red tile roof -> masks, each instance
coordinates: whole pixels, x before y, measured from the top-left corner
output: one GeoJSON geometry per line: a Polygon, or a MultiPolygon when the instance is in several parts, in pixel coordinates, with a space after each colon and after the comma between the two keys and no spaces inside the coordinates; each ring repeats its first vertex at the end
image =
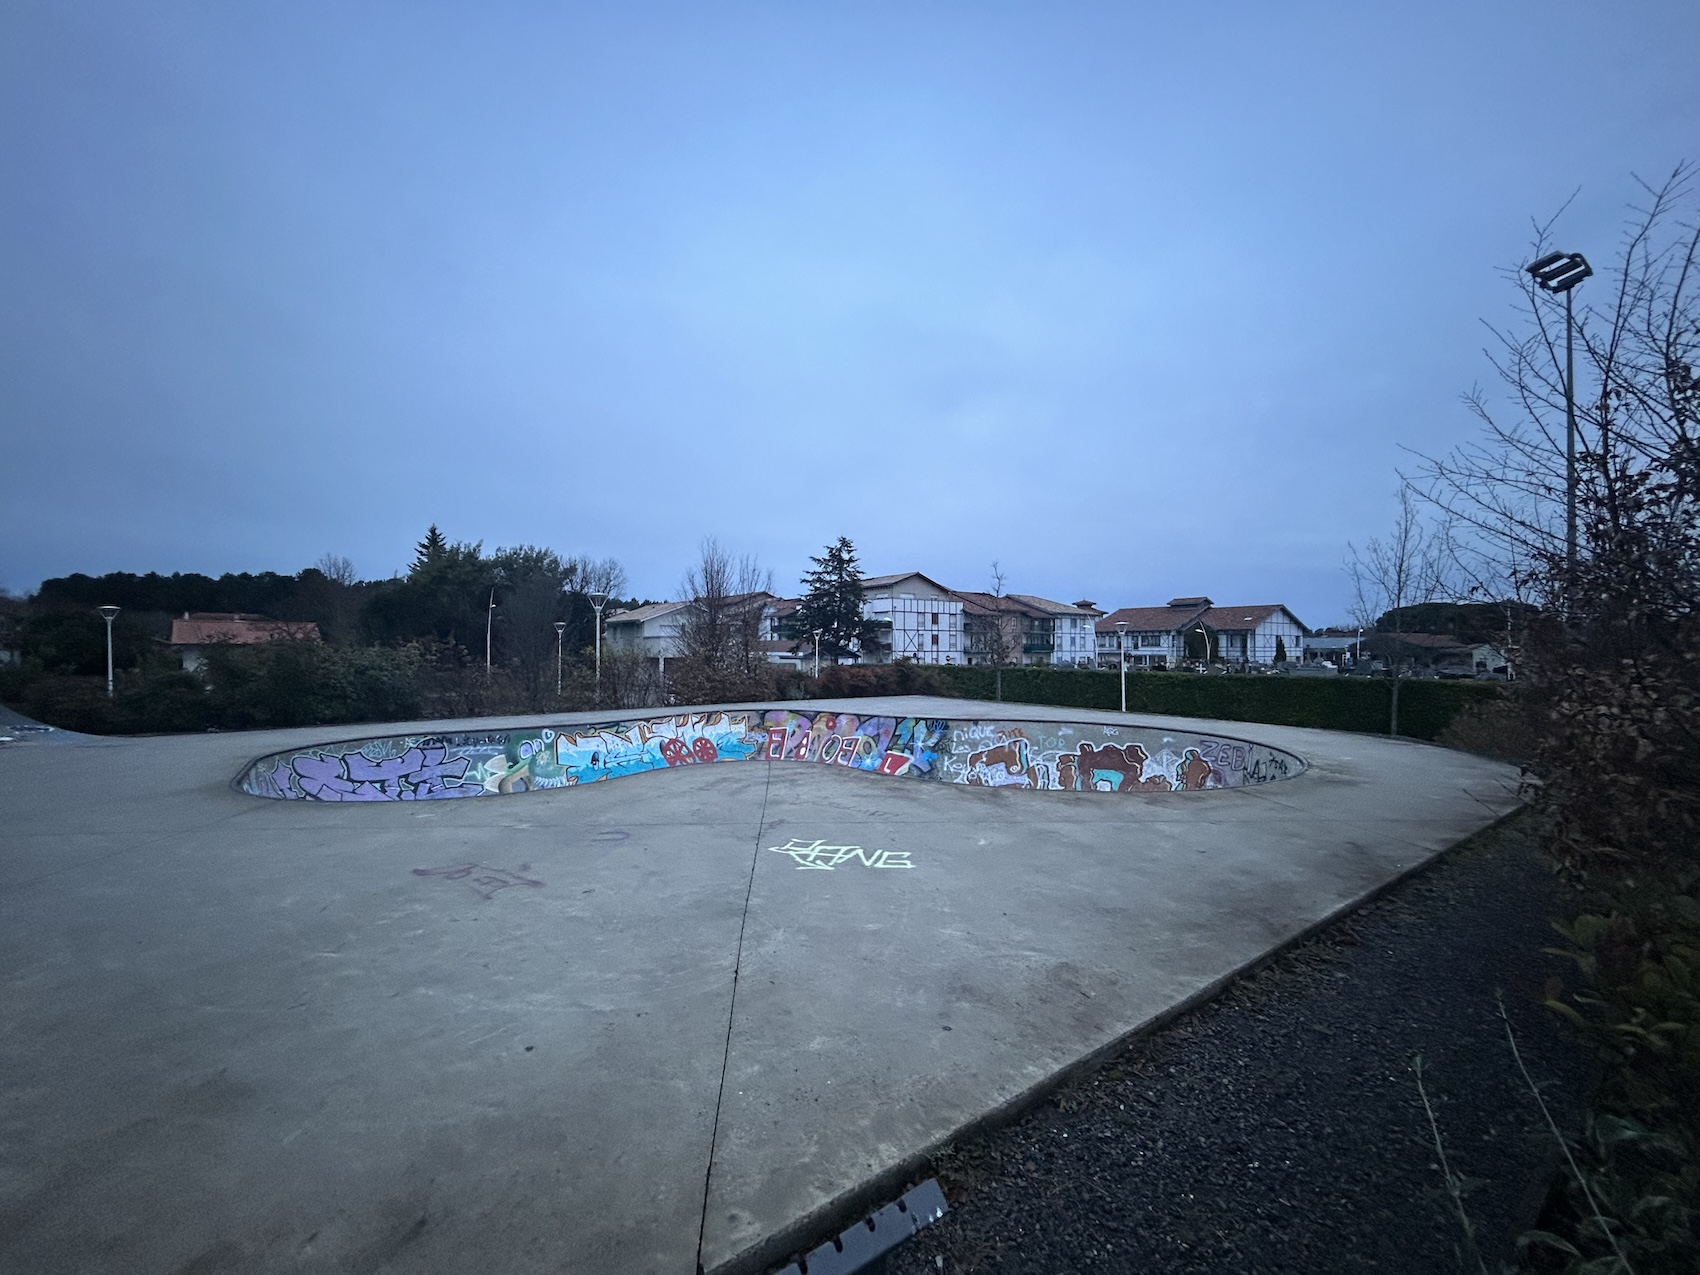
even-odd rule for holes
{"type": "Polygon", "coordinates": [[[1099,633],[1116,633],[1118,621],[1126,621],[1130,632],[1174,632],[1201,622],[1210,629],[1225,632],[1251,631],[1274,612],[1287,610],[1282,604],[1256,604],[1241,606],[1209,606],[1209,598],[1194,599],[1178,599],[1162,607],[1121,608],[1098,621],[1096,628],[1099,633]]]}
{"type": "Polygon", "coordinates": [[[1130,632],[1173,632],[1189,625],[1207,610],[1206,606],[1180,607],[1172,606],[1121,608],[1100,619],[1095,626],[1099,633],[1116,633],[1118,622],[1125,621],[1130,632]]]}
{"type": "Polygon", "coordinates": [[[243,645],[282,640],[321,640],[317,623],[277,621],[263,616],[237,613],[187,613],[173,621],[169,644],[176,646],[195,646],[225,643],[243,645]]]}

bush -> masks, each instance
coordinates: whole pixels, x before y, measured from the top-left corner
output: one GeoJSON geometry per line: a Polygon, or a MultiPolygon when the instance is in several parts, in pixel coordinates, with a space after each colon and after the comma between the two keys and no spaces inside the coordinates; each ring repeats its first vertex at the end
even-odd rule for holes
{"type": "MultiPolygon", "coordinates": [[[[1127,703],[1129,711],[1386,734],[1390,718],[1391,681],[1356,677],[1300,678],[1275,675],[1206,675],[1141,671],[1127,676],[1127,703]]],[[[1002,669],[1003,699],[1007,702],[1111,710],[1120,708],[1120,678],[1118,673],[1038,667],[1002,669]]],[[[1505,692],[1496,684],[1467,681],[1414,680],[1403,682],[1400,692],[1400,735],[1435,740],[1464,708],[1494,702],[1505,692]]],[[[996,671],[983,667],[935,666],[954,695],[991,700],[995,695],[996,671]]]]}
{"type": "Polygon", "coordinates": [[[212,722],[223,728],[240,729],[407,719],[419,715],[421,698],[416,676],[421,661],[417,648],[339,647],[310,640],[249,646],[223,645],[207,649],[205,669],[212,722]]]}
{"type": "Polygon", "coordinates": [[[926,695],[951,696],[960,694],[941,666],[918,664],[906,659],[889,664],[875,665],[836,665],[824,667],[812,690],[812,694],[824,698],[862,697],[894,695],[926,695]]]}
{"type": "Polygon", "coordinates": [[[179,672],[119,677],[114,699],[107,698],[104,677],[47,674],[37,670],[7,670],[12,675],[0,682],[0,695],[28,716],[57,728],[95,734],[130,734],[205,730],[210,720],[205,690],[196,676],[179,672]]]}

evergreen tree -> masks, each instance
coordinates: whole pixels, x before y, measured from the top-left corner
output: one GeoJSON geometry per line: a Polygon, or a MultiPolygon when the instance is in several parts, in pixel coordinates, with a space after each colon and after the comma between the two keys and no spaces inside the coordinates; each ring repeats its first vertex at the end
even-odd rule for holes
{"type": "Polygon", "coordinates": [[[416,546],[416,557],[411,570],[416,573],[439,562],[447,555],[449,546],[435,523],[429,525],[425,538],[416,546]]]}
{"type": "Polygon", "coordinates": [[[863,617],[863,596],[862,579],[852,541],[841,536],[822,556],[810,557],[814,567],[803,578],[804,593],[794,617],[800,649],[804,643],[812,644],[814,633],[819,630],[822,653],[833,658],[856,651],[867,654],[878,639],[881,630],[878,624],[863,617]]]}

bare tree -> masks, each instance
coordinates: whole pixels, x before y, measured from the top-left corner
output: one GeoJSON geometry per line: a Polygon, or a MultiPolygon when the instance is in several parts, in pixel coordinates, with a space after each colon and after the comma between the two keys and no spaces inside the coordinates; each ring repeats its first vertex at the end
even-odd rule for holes
{"type": "Polygon", "coordinates": [[[992,589],[984,594],[963,593],[958,595],[963,604],[964,637],[968,655],[994,670],[995,699],[1002,701],[1002,671],[1015,661],[1022,645],[1025,617],[1021,609],[1010,604],[1005,597],[1006,576],[998,561],[993,561],[990,571],[992,589]]]}
{"type": "Polygon", "coordinates": [[[772,574],[749,555],[735,557],[711,536],[701,542],[698,561],[688,570],[680,586],[687,603],[680,631],[681,656],[674,664],[674,685],[685,702],[713,702],[757,696],[765,686],[766,662],[761,645],[764,608],[771,596],[772,574]]]}
{"type": "Polygon", "coordinates": [[[316,562],[315,566],[325,578],[335,584],[345,587],[351,587],[359,582],[351,560],[345,556],[327,552],[316,562]]]}
{"type": "MultiPolygon", "coordinates": [[[[1617,260],[1576,292],[1577,384],[1573,387],[1578,435],[1578,505],[1586,513],[1580,531],[1584,551],[1577,578],[1567,579],[1564,509],[1567,489],[1565,320],[1563,299],[1543,291],[1522,267],[1505,272],[1520,294],[1525,322],[1516,330],[1493,329],[1489,357],[1510,399],[1499,403],[1477,388],[1467,398],[1484,427],[1480,437],[1441,457],[1420,457],[1415,479],[1423,496],[1446,514],[1460,539],[1459,558],[1470,566],[1483,594],[1528,599],[1565,613],[1591,611],[1613,597],[1613,606],[1685,607],[1700,567],[1695,548],[1700,392],[1694,366],[1700,359],[1700,308],[1693,294],[1700,250],[1700,210],[1693,207],[1695,169],[1684,163],[1658,186],[1641,183],[1646,202],[1634,210],[1617,260]]],[[[1552,247],[1553,221],[1536,227],[1530,254],[1540,258],[1552,247]]]]}
{"type": "Polygon", "coordinates": [[[1445,530],[1424,524],[1417,496],[1407,483],[1399,489],[1399,514],[1387,539],[1371,538],[1361,551],[1349,542],[1347,567],[1354,589],[1353,619],[1365,629],[1379,629],[1383,621],[1391,624],[1391,640],[1386,642],[1388,674],[1391,679],[1390,735],[1398,735],[1399,686],[1409,670],[1410,647],[1403,640],[1404,609],[1435,600],[1446,592],[1446,567],[1450,558],[1445,530]]]}
{"type": "Polygon", "coordinates": [[[583,556],[574,556],[565,560],[572,578],[571,588],[587,594],[598,590],[609,597],[621,595],[626,587],[627,580],[624,568],[614,558],[594,559],[583,556]]]}

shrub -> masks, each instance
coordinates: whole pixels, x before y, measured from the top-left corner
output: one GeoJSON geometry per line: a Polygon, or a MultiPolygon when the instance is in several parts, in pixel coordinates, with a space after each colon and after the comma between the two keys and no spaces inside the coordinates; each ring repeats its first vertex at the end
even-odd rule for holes
{"type": "MultiPolygon", "coordinates": [[[[1127,676],[1127,702],[1129,711],[1385,734],[1389,725],[1391,683],[1385,679],[1349,678],[1302,678],[1273,675],[1205,675],[1140,671],[1127,676]]],[[[1007,702],[1112,710],[1120,708],[1120,677],[1117,673],[1035,667],[1002,669],[1003,699],[1007,702]]],[[[1502,686],[1468,681],[1411,680],[1401,684],[1401,735],[1432,741],[1467,707],[1492,702],[1503,694],[1502,686]]],[[[990,700],[996,691],[994,669],[947,666],[935,669],[959,696],[990,700]]]]}
{"type": "Polygon", "coordinates": [[[205,667],[212,720],[221,727],[238,729],[405,719],[419,715],[421,696],[415,677],[421,660],[417,648],[337,647],[310,640],[249,646],[224,645],[208,648],[205,667]]]}

